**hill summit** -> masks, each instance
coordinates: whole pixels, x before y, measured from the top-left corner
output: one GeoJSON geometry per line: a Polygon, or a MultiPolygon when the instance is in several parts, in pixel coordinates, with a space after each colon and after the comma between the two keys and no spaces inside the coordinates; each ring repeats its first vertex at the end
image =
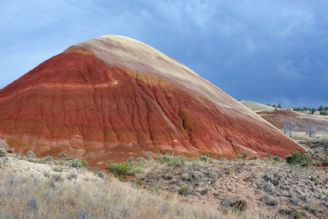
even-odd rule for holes
{"type": "Polygon", "coordinates": [[[253,112],[185,66],[144,43],[126,37],[110,35],[80,43],[69,48],[62,53],[46,61],[11,84],[0,90],[0,137],[18,152],[34,151],[39,155],[56,155],[63,153],[87,159],[92,165],[101,166],[110,161],[124,160],[131,156],[141,156],[148,152],[161,153],[173,153],[193,155],[205,154],[219,157],[223,156],[233,158],[245,153],[257,156],[275,155],[285,156],[295,151],[304,151],[300,146],[253,112]]]}

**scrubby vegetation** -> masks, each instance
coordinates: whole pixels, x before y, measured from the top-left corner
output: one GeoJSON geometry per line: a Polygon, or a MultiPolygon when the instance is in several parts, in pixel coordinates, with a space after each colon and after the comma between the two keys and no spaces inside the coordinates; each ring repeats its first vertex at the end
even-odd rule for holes
{"type": "Polygon", "coordinates": [[[307,166],[308,154],[293,154],[285,161],[276,157],[264,159],[240,159],[232,160],[222,159],[218,160],[204,156],[198,158],[188,158],[174,155],[152,156],[148,159],[139,158],[109,165],[109,172],[96,171],[92,172],[87,170],[82,160],[65,157],[60,160],[55,160],[51,157],[31,159],[27,157],[10,154],[0,160],[9,159],[9,165],[0,166],[2,173],[0,177],[0,199],[1,203],[0,218],[74,218],[207,218],[283,218],[287,217],[296,218],[322,218],[328,205],[328,180],[324,175],[322,170],[311,165],[306,168],[295,168],[295,165],[302,166],[307,166]],[[28,161],[16,160],[12,162],[12,155],[28,161]],[[20,206],[20,211],[14,211],[14,206],[20,206]],[[117,177],[124,182],[117,181],[111,174],[117,177]],[[21,169],[16,168],[21,161],[21,169]],[[5,201],[1,201],[1,197],[6,197],[5,201]]]}
{"type": "Polygon", "coordinates": [[[0,148],[0,157],[5,157],[6,155],[6,150],[2,148],[0,148]]]}
{"type": "Polygon", "coordinates": [[[35,158],[36,156],[36,154],[31,150],[29,150],[26,154],[27,157],[31,159],[31,158],[35,158]]]}
{"type": "Polygon", "coordinates": [[[309,166],[311,163],[311,158],[305,153],[296,152],[286,158],[286,162],[292,165],[296,165],[300,166],[305,167],[309,166]]]}
{"type": "Polygon", "coordinates": [[[10,159],[11,163],[6,169],[2,170],[0,177],[0,199],[1,203],[0,214],[0,218],[13,219],[27,219],[42,218],[55,219],[59,218],[82,219],[87,219],[96,218],[103,219],[134,218],[151,219],[156,218],[161,219],[182,218],[180,219],[216,218],[238,218],[229,214],[225,216],[215,208],[196,202],[184,202],[175,196],[165,197],[158,193],[154,193],[141,189],[134,188],[128,183],[119,182],[114,178],[99,178],[92,173],[85,170],[78,170],[67,166],[61,173],[53,172],[48,164],[37,164],[30,162],[10,159]],[[29,171],[25,168],[28,167],[29,171]]]}
{"type": "Polygon", "coordinates": [[[275,108],[276,109],[281,109],[282,107],[282,105],[280,104],[267,104],[267,105],[275,108]]]}
{"type": "Polygon", "coordinates": [[[165,155],[161,157],[160,161],[163,163],[165,163],[170,166],[180,166],[184,165],[186,158],[181,156],[165,155]]]}
{"type": "Polygon", "coordinates": [[[49,156],[42,158],[39,160],[38,161],[39,163],[44,164],[52,164],[54,161],[53,157],[49,156]]]}
{"type": "Polygon", "coordinates": [[[211,158],[207,156],[203,155],[199,157],[199,160],[205,162],[210,162],[211,160],[211,158]]]}
{"type": "Polygon", "coordinates": [[[118,163],[114,163],[109,165],[109,171],[118,177],[124,177],[130,175],[136,175],[134,174],[142,173],[144,170],[144,162],[142,159],[137,161],[132,161],[130,160],[126,162],[118,163]]]}
{"type": "Polygon", "coordinates": [[[70,165],[75,168],[84,168],[88,166],[88,162],[85,160],[75,159],[70,161],[70,165]]]}
{"type": "MultiPolygon", "coordinates": [[[[198,159],[184,159],[183,165],[172,165],[171,161],[180,159],[171,155],[164,157],[165,163],[162,156],[159,160],[159,164],[154,161],[150,161],[144,165],[152,167],[144,173],[137,176],[134,180],[150,190],[155,189],[159,191],[163,190],[169,192],[177,194],[189,200],[199,200],[203,202],[211,204],[216,203],[221,212],[234,212],[235,215],[248,218],[256,217],[248,212],[254,211],[254,206],[259,206],[261,210],[257,214],[261,218],[273,218],[296,217],[300,212],[304,212],[305,217],[320,218],[324,213],[324,209],[328,207],[328,201],[325,197],[328,193],[328,179],[324,177],[323,171],[314,169],[310,166],[307,168],[295,168],[295,165],[291,165],[287,163],[282,159],[274,157],[263,160],[259,159],[252,160],[244,159],[228,160],[222,159],[218,160],[201,157],[198,159]]],[[[291,155],[293,162],[296,156],[296,164],[302,166],[308,165],[303,158],[299,159],[299,154],[291,155]]]]}
{"type": "Polygon", "coordinates": [[[116,176],[124,176],[128,175],[128,174],[131,169],[131,164],[128,162],[124,162],[122,163],[115,163],[110,165],[109,167],[109,171],[113,173],[116,176]]]}
{"type": "Polygon", "coordinates": [[[328,106],[319,106],[318,108],[308,107],[297,107],[293,108],[294,111],[303,112],[307,113],[314,114],[317,112],[321,115],[328,115],[328,106]]]}

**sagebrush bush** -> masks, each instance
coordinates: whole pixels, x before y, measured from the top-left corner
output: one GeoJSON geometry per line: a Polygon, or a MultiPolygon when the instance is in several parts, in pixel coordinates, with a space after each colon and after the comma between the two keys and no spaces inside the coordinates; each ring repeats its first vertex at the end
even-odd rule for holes
{"type": "Polygon", "coordinates": [[[76,168],[81,168],[86,167],[88,166],[88,162],[85,160],[75,159],[70,161],[70,166],[76,168]]]}
{"type": "Polygon", "coordinates": [[[0,157],[5,157],[6,155],[6,150],[4,148],[0,148],[0,157]]]}
{"type": "Polygon", "coordinates": [[[50,164],[54,162],[54,159],[50,156],[46,156],[48,157],[45,157],[39,160],[38,162],[44,164],[50,164]]]}
{"type": "Polygon", "coordinates": [[[300,165],[298,166],[306,167],[310,165],[311,163],[311,158],[305,153],[295,152],[297,153],[294,153],[286,158],[286,162],[292,165],[300,165]]]}
{"type": "Polygon", "coordinates": [[[29,150],[26,154],[27,157],[30,158],[35,158],[36,156],[36,154],[31,150],[29,150]]]}
{"type": "Polygon", "coordinates": [[[270,206],[276,206],[278,203],[276,199],[271,195],[265,195],[262,197],[262,201],[266,204],[270,206]]]}
{"type": "Polygon", "coordinates": [[[207,155],[203,155],[199,157],[199,160],[205,162],[209,162],[210,161],[210,157],[206,156],[207,155]]]}
{"type": "Polygon", "coordinates": [[[165,155],[161,157],[160,161],[163,163],[165,163],[169,165],[170,166],[183,166],[185,162],[185,158],[180,156],[165,155]]]}
{"type": "Polygon", "coordinates": [[[102,171],[97,171],[93,173],[95,174],[95,175],[100,178],[105,178],[106,174],[102,171]]]}
{"type": "Polygon", "coordinates": [[[191,194],[192,191],[191,190],[189,186],[183,185],[185,186],[181,186],[178,191],[179,194],[182,195],[186,196],[187,195],[191,194]]]}

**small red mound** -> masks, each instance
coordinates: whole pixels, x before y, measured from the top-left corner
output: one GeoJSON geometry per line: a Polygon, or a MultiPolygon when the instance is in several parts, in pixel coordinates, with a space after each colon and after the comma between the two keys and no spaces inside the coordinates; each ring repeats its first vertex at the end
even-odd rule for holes
{"type": "Polygon", "coordinates": [[[111,39],[98,39],[102,42],[109,43],[104,49],[95,45],[89,42],[74,47],[48,60],[21,78],[0,91],[0,137],[6,140],[16,151],[23,152],[33,150],[40,155],[57,155],[62,152],[86,159],[94,166],[105,166],[111,161],[121,161],[131,156],[135,157],[143,155],[148,152],[163,153],[167,152],[190,155],[206,154],[219,157],[223,156],[232,158],[245,153],[255,156],[263,156],[270,155],[285,156],[294,151],[304,151],[301,147],[268,123],[226,94],[185,67],[157,52],[142,47],[134,41],[125,46],[124,42],[111,39]],[[142,54],[147,54],[148,61],[163,66],[147,65],[147,58],[143,58],[144,64],[138,61],[142,54]],[[176,70],[177,74],[163,74],[166,69],[176,70]],[[126,52],[133,57],[123,55],[122,51],[126,52]],[[107,61],[104,57],[110,57],[107,61]]]}
{"type": "Polygon", "coordinates": [[[315,128],[316,131],[327,131],[328,123],[328,118],[323,116],[315,115],[311,115],[303,113],[293,111],[289,110],[275,110],[277,111],[269,112],[264,112],[258,113],[260,116],[272,124],[276,127],[282,130],[283,130],[285,124],[288,123],[292,123],[293,128],[293,131],[304,132],[306,132],[310,127],[315,128]]]}

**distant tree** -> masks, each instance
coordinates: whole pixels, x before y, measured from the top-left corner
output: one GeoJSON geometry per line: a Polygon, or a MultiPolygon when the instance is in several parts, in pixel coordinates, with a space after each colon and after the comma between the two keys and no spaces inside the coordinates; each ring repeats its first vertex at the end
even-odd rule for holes
{"type": "Polygon", "coordinates": [[[291,137],[292,137],[292,133],[296,126],[294,122],[289,120],[286,120],[283,124],[283,129],[285,134],[290,136],[291,137]]]}
{"type": "Polygon", "coordinates": [[[314,108],[311,109],[311,114],[314,114],[316,111],[316,109],[314,108]]]}
{"type": "Polygon", "coordinates": [[[328,115],[328,112],[326,111],[322,111],[324,110],[320,111],[320,115],[328,115]]]}
{"type": "Polygon", "coordinates": [[[307,126],[306,132],[309,137],[314,137],[315,136],[317,131],[315,127],[313,126],[309,126],[308,128],[307,126]]]}
{"type": "Polygon", "coordinates": [[[279,104],[278,103],[277,108],[281,109],[283,107],[281,106],[283,105],[279,104]]]}

